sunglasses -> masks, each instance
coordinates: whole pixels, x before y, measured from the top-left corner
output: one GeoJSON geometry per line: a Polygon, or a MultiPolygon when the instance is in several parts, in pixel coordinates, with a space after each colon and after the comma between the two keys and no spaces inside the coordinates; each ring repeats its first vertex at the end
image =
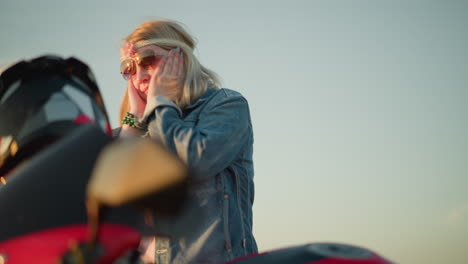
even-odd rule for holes
{"type": "Polygon", "coordinates": [[[161,61],[161,59],[165,57],[164,55],[158,55],[154,54],[154,52],[150,50],[146,50],[122,61],[120,67],[120,72],[125,80],[131,79],[129,78],[136,73],[137,65],[146,69],[147,68],[155,65],[161,61]]]}

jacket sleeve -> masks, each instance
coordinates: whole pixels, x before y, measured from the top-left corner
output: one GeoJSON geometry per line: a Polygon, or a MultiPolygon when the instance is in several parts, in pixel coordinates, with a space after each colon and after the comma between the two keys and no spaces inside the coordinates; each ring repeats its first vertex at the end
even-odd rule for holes
{"type": "Polygon", "coordinates": [[[181,111],[173,102],[159,95],[146,106],[154,110],[146,111],[145,117],[148,122],[148,131],[147,135],[162,142],[167,147],[178,155],[189,167],[193,168],[198,172],[197,177],[202,178],[212,177],[231,164],[239,153],[243,149],[250,139],[251,127],[249,108],[246,99],[239,94],[235,95],[231,95],[221,91],[216,97],[210,100],[199,115],[199,119],[195,123],[183,121],[181,111]]]}

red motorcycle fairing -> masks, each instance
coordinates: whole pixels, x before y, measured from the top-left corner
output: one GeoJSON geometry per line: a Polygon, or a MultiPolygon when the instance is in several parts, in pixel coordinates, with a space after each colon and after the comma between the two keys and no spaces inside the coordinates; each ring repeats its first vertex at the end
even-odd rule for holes
{"type": "MultiPolygon", "coordinates": [[[[51,264],[60,263],[65,254],[70,252],[80,244],[86,243],[89,236],[88,226],[84,224],[79,224],[48,229],[23,235],[6,241],[0,242],[0,255],[4,260],[4,264],[23,264],[27,263],[44,264],[51,264]]],[[[102,253],[95,263],[100,264],[108,264],[112,263],[127,252],[137,248],[141,238],[139,233],[134,229],[125,225],[105,223],[100,226],[98,243],[102,253]]]]}
{"type": "Polygon", "coordinates": [[[391,264],[391,262],[371,251],[366,249],[350,245],[333,243],[313,243],[300,246],[292,247],[264,252],[241,257],[225,263],[226,264],[310,264],[391,264]]]}
{"type": "MultiPolygon", "coordinates": [[[[0,187],[0,243],[35,232],[66,226],[80,224],[87,224],[88,218],[85,204],[86,188],[96,160],[103,148],[112,143],[112,139],[96,126],[87,124],[78,127],[64,138],[47,147],[44,151],[28,160],[10,176],[6,185],[0,187]]],[[[102,217],[102,223],[116,223],[132,227],[142,232],[139,228],[144,226],[143,214],[132,208],[120,208],[110,208],[102,217]]]]}

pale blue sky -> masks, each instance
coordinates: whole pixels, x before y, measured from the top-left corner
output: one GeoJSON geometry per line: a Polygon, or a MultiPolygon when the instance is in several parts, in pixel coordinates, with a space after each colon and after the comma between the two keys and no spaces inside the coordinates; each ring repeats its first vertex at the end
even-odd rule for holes
{"type": "Polygon", "coordinates": [[[89,64],[95,73],[114,127],[117,123],[118,106],[126,84],[119,74],[118,50],[121,40],[143,21],[155,18],[169,18],[184,22],[199,42],[197,54],[204,65],[220,74],[226,87],[240,91],[249,99],[255,134],[256,199],[254,206],[254,231],[261,250],[265,250],[310,242],[331,241],[349,243],[370,248],[387,257],[401,263],[468,263],[468,86],[468,1],[449,1],[270,1],[98,1],[2,0],[0,12],[0,31],[1,37],[0,64],[17,59],[51,53],[67,56],[76,56],[89,64]]]}

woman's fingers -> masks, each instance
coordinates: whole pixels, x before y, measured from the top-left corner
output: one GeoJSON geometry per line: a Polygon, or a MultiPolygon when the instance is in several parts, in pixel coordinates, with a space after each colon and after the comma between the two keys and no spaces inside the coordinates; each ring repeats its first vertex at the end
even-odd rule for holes
{"type": "Polygon", "coordinates": [[[182,86],[184,77],[183,74],[183,58],[180,52],[180,48],[174,49],[169,52],[168,56],[163,59],[157,69],[153,74],[149,84],[148,97],[151,98],[157,95],[163,95],[168,97],[174,101],[178,99],[183,88],[182,86]]]}
{"type": "Polygon", "coordinates": [[[133,102],[133,103],[140,104],[145,102],[145,100],[142,96],[140,92],[138,91],[136,87],[134,87],[131,81],[127,81],[129,82],[128,87],[128,91],[129,95],[131,98],[133,102]]]}
{"type": "Polygon", "coordinates": [[[178,76],[178,70],[180,63],[180,48],[175,48],[177,49],[173,50],[173,63],[171,71],[171,75],[179,77],[178,76]]]}
{"type": "Polygon", "coordinates": [[[167,63],[168,61],[168,57],[163,57],[165,58],[162,58],[152,75],[152,78],[154,78],[158,76],[160,76],[165,73],[167,63]]]}
{"type": "Polygon", "coordinates": [[[140,116],[143,114],[146,104],[145,98],[144,100],[141,95],[135,87],[133,86],[131,81],[129,79],[127,87],[127,93],[129,98],[130,110],[134,115],[140,116]]]}
{"type": "Polygon", "coordinates": [[[183,75],[184,65],[184,60],[183,53],[181,50],[179,54],[178,53],[179,58],[178,62],[177,73],[176,73],[181,79],[183,75]]]}
{"type": "Polygon", "coordinates": [[[180,48],[177,48],[170,51],[167,58],[167,62],[164,68],[163,74],[167,76],[168,77],[172,77],[172,78],[176,77],[180,77],[183,71],[183,58],[181,54],[180,48]]]}
{"type": "Polygon", "coordinates": [[[164,73],[163,74],[169,77],[173,75],[173,67],[175,63],[174,58],[174,49],[170,51],[168,55],[167,62],[164,69],[164,73]]]}

